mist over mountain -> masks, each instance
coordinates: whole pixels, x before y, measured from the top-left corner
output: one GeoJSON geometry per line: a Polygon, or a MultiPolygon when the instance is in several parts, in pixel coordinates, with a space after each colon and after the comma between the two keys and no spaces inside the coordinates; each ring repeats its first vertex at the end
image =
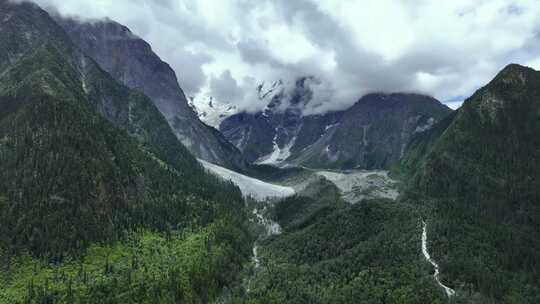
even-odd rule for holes
{"type": "Polygon", "coordinates": [[[311,84],[318,81],[312,77],[298,78],[294,90],[281,87],[266,95],[267,105],[263,111],[256,113],[243,112],[229,115],[218,126],[225,136],[242,151],[247,160],[254,162],[280,165],[293,164],[311,167],[353,168],[369,169],[384,168],[397,163],[403,154],[405,148],[414,134],[426,131],[452,111],[435,99],[424,95],[400,93],[394,94],[377,93],[364,96],[352,107],[342,111],[330,112],[322,115],[312,114],[309,109],[318,107],[310,104],[318,102],[313,99],[314,93],[311,84]]]}
{"type": "Polygon", "coordinates": [[[292,88],[298,77],[315,76],[320,80],[318,101],[324,104],[318,108],[318,114],[349,108],[364,95],[375,92],[400,92],[417,93],[434,97],[442,102],[453,101],[458,97],[467,97],[488,81],[510,61],[539,68],[537,29],[540,21],[540,9],[535,0],[501,1],[450,1],[413,3],[398,1],[321,1],[264,1],[245,4],[241,1],[222,1],[218,4],[201,1],[143,1],[135,2],[127,0],[96,2],[92,1],[35,0],[39,4],[53,8],[64,15],[87,19],[100,19],[108,17],[128,27],[151,44],[156,53],[176,71],[182,88],[188,96],[214,96],[219,102],[232,104],[241,110],[257,112],[265,108],[255,100],[253,88],[263,81],[270,82],[281,79],[292,88]]]}
{"type": "Polygon", "coordinates": [[[0,0],[0,304],[142,303],[303,304],[311,303],[466,304],[540,304],[540,72],[524,65],[538,66],[540,3],[528,0],[407,2],[309,0],[289,1],[114,1],[0,0]]]}

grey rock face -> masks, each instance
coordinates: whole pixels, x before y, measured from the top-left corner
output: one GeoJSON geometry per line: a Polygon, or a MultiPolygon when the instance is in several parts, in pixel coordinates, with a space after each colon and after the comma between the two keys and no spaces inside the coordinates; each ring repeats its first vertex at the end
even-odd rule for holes
{"type": "MultiPolygon", "coordinates": [[[[6,90],[10,86],[10,82],[25,82],[15,73],[25,67],[27,73],[43,73],[42,85],[49,87],[48,82],[54,79],[62,89],[51,89],[54,95],[69,96],[74,100],[88,102],[96,112],[115,126],[125,131],[134,138],[150,153],[177,168],[198,170],[199,165],[193,156],[175,137],[166,120],[149,98],[140,92],[131,89],[116,81],[91,58],[84,54],[72,41],[62,28],[51,18],[49,14],[33,3],[17,3],[4,0],[0,0],[0,41],[7,42],[0,45],[0,89],[6,90]]],[[[10,102],[4,95],[0,118],[17,108],[23,106],[25,102],[10,102]]]]}
{"type": "Polygon", "coordinates": [[[242,151],[247,161],[254,162],[260,157],[272,153],[273,149],[273,141],[276,131],[270,120],[261,113],[252,114],[246,113],[240,113],[230,117],[223,121],[220,127],[221,131],[229,141],[242,151]]]}
{"type": "Polygon", "coordinates": [[[269,93],[273,96],[269,101],[265,110],[257,113],[240,113],[230,116],[221,123],[220,130],[226,137],[242,151],[246,159],[251,162],[266,162],[275,164],[283,162],[293,154],[298,153],[316,141],[327,131],[327,127],[337,122],[343,113],[337,112],[320,115],[303,116],[302,111],[306,104],[310,102],[312,94],[306,82],[311,78],[305,77],[297,80],[294,88],[288,97],[284,95],[283,88],[277,87],[280,92],[273,91],[269,93]],[[274,158],[270,159],[271,153],[276,153],[274,158]]]}
{"type": "Polygon", "coordinates": [[[323,115],[313,115],[303,116],[301,109],[311,98],[309,90],[304,90],[301,82],[297,82],[297,96],[293,96],[286,108],[282,110],[282,96],[276,95],[265,111],[253,114],[241,113],[232,116],[222,122],[220,128],[227,138],[241,150],[249,161],[264,161],[270,159],[270,163],[279,164],[285,163],[323,168],[359,168],[370,169],[385,168],[399,161],[407,144],[413,135],[425,131],[452,111],[434,98],[416,94],[370,94],[363,97],[353,106],[345,111],[328,113],[323,115]]]}
{"type": "Polygon", "coordinates": [[[92,58],[116,80],[133,89],[139,90],[150,98],[169,123],[178,139],[194,154],[198,157],[211,162],[234,169],[245,169],[245,163],[240,152],[222,136],[220,132],[202,123],[188,103],[183,91],[180,87],[175,73],[169,65],[161,60],[153,51],[149,44],[135,35],[126,27],[113,21],[108,20],[96,22],[81,23],[74,20],[56,17],[57,22],[63,27],[75,44],[79,46],[83,52],[92,58]]]}
{"type": "Polygon", "coordinates": [[[21,58],[46,42],[60,40],[69,39],[61,28],[55,24],[52,26],[47,23],[48,14],[44,11],[38,8],[36,4],[24,2],[17,5],[13,2],[6,0],[0,0],[0,13],[2,17],[0,20],[0,74],[3,73],[21,58]],[[13,33],[25,33],[22,35],[18,35],[13,33]]]}
{"type": "Polygon", "coordinates": [[[416,94],[369,94],[360,99],[355,105],[345,111],[339,123],[293,161],[299,163],[306,163],[318,167],[328,167],[374,169],[384,168],[397,163],[403,154],[406,146],[414,134],[427,130],[434,124],[452,111],[433,98],[416,94]]]}

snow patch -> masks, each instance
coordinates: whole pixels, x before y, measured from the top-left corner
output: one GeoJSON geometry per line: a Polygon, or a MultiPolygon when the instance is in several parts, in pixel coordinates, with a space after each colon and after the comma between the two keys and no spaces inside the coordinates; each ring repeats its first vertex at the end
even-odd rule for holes
{"type": "Polygon", "coordinates": [[[290,187],[281,186],[264,182],[260,180],[246,176],[236,172],[202,160],[198,161],[210,172],[226,180],[230,180],[239,187],[244,196],[250,196],[257,200],[261,201],[270,198],[281,198],[291,196],[295,194],[295,190],[290,187]]]}
{"type": "Polygon", "coordinates": [[[260,100],[266,102],[268,105],[274,98],[274,97],[282,92],[284,88],[284,84],[283,81],[279,80],[278,81],[274,81],[270,86],[267,86],[266,82],[263,82],[257,86],[258,95],[260,100]]]}
{"type": "Polygon", "coordinates": [[[273,139],[273,152],[269,154],[258,159],[255,163],[258,164],[266,164],[275,165],[279,164],[288,159],[291,155],[291,148],[293,147],[296,140],[295,136],[282,150],[279,146],[277,142],[278,138],[278,131],[276,128],[276,134],[273,139]]]}
{"type": "Polygon", "coordinates": [[[338,126],[340,124],[338,123],[334,123],[336,124],[331,124],[326,126],[325,128],[325,132],[334,127],[338,126]]]}
{"type": "Polygon", "coordinates": [[[362,126],[363,130],[363,146],[368,146],[367,133],[368,130],[370,126],[368,125],[364,126],[362,126]]]}
{"type": "Polygon", "coordinates": [[[217,102],[210,96],[208,100],[203,98],[191,99],[189,102],[189,104],[196,113],[201,121],[208,125],[218,129],[220,125],[224,120],[238,112],[237,108],[233,105],[222,103],[217,102]]]}

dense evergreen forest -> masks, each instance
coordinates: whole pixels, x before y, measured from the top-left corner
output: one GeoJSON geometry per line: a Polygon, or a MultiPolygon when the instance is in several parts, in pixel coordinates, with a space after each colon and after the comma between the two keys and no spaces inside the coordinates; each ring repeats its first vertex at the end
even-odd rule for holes
{"type": "Polygon", "coordinates": [[[262,241],[259,250],[261,265],[255,268],[248,283],[248,292],[233,299],[230,303],[447,303],[447,298],[431,276],[433,270],[430,264],[422,258],[421,250],[421,212],[413,206],[386,200],[365,201],[352,205],[341,201],[338,191],[332,183],[321,181],[308,190],[309,196],[296,196],[277,202],[267,214],[282,226],[282,234],[272,236],[262,241]]]}
{"type": "MultiPolygon", "coordinates": [[[[401,195],[397,200],[375,199],[346,203],[338,186],[321,177],[312,181],[295,196],[261,203],[243,198],[238,187],[208,173],[174,135],[167,122],[148,97],[117,82],[77,48],[48,14],[34,4],[0,0],[0,195],[0,304],[23,303],[340,303],[511,303],[540,303],[540,101],[540,72],[510,64],[496,78],[466,101],[463,107],[425,132],[416,133],[392,174],[401,180],[401,195]],[[440,280],[457,292],[449,298],[433,278],[434,268],[422,254],[422,220],[429,226],[428,245],[432,258],[440,264],[440,280]],[[262,217],[281,226],[279,233],[266,233],[262,217]]],[[[278,168],[266,165],[252,165],[244,173],[270,182],[310,179],[316,172],[305,168],[278,168]]]]}
{"type": "Polygon", "coordinates": [[[0,303],[206,303],[218,297],[224,288],[231,283],[249,258],[252,238],[247,228],[247,216],[244,210],[244,201],[238,188],[207,173],[174,135],[165,120],[148,98],[115,82],[93,62],[73,46],[65,34],[44,11],[31,3],[17,4],[0,0],[0,16],[5,19],[0,32],[0,233],[0,303]]]}
{"type": "MultiPolygon", "coordinates": [[[[266,239],[259,250],[263,267],[255,272],[247,303],[446,303],[536,303],[540,301],[540,229],[539,188],[540,161],[539,121],[540,72],[516,65],[509,65],[491,82],[468,99],[463,107],[426,133],[421,133],[409,145],[400,165],[394,168],[394,174],[402,180],[403,196],[396,202],[380,200],[364,201],[351,205],[340,203],[338,197],[329,198],[320,193],[310,197],[295,197],[277,203],[273,211],[274,217],[284,228],[283,234],[266,239]],[[428,243],[432,257],[440,264],[440,279],[457,292],[455,296],[447,298],[431,276],[433,269],[419,254],[420,219],[425,219],[430,228],[428,243]]],[[[327,188],[324,193],[333,193],[327,188]]]]}
{"type": "Polygon", "coordinates": [[[467,295],[473,303],[536,303],[540,301],[540,179],[540,142],[538,137],[540,126],[538,117],[540,89],[540,73],[531,69],[511,64],[498,74],[496,78],[466,101],[463,107],[445,122],[412,142],[405,157],[401,171],[408,182],[405,199],[413,204],[420,204],[430,209],[430,217],[434,232],[438,237],[433,240],[434,255],[444,270],[442,276],[462,294],[467,295]]]}

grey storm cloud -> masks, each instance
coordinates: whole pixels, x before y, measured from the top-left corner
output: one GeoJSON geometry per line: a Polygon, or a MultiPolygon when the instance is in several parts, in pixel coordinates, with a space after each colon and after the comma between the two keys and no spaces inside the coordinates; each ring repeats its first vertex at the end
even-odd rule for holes
{"type": "Polygon", "coordinates": [[[265,106],[257,100],[254,88],[258,83],[281,80],[292,85],[298,77],[313,76],[320,80],[311,84],[314,94],[313,108],[307,109],[307,113],[318,113],[345,108],[357,101],[364,94],[375,91],[392,92],[403,91],[429,94],[455,106],[457,97],[468,96],[476,89],[486,83],[505,65],[513,62],[540,68],[540,0],[446,0],[436,1],[418,0],[404,1],[352,0],[348,1],[332,0],[132,0],[99,1],[89,0],[34,0],[39,4],[67,15],[93,19],[108,17],[125,25],[152,45],[155,51],[177,71],[180,84],[188,95],[202,98],[212,96],[218,101],[236,104],[239,108],[253,111],[265,106]]]}
{"type": "Polygon", "coordinates": [[[271,54],[269,53],[267,47],[261,42],[256,40],[250,39],[242,40],[238,42],[236,46],[239,52],[241,57],[246,63],[250,64],[265,63],[270,64],[281,65],[279,63],[271,58],[271,54]]]}
{"type": "Polygon", "coordinates": [[[243,90],[239,87],[238,83],[232,76],[230,71],[226,70],[218,77],[211,77],[210,84],[210,88],[212,92],[214,97],[218,100],[228,102],[232,100],[243,100],[244,94],[243,90]]]}
{"type": "Polygon", "coordinates": [[[181,83],[182,89],[190,95],[192,95],[200,90],[201,87],[205,85],[206,81],[206,76],[203,71],[202,66],[212,61],[212,57],[204,53],[194,53],[184,50],[178,50],[169,56],[168,63],[175,69],[179,82],[181,83]]]}

